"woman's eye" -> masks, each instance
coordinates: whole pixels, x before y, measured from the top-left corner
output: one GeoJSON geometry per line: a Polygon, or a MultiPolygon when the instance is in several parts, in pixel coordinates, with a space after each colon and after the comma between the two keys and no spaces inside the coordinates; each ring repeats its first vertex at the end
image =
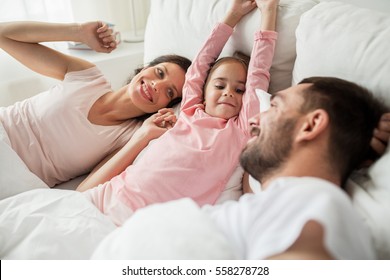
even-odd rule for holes
{"type": "Polygon", "coordinates": [[[161,79],[164,78],[164,73],[161,69],[157,68],[157,73],[158,75],[161,79]]]}
{"type": "Polygon", "coordinates": [[[168,97],[171,99],[173,99],[174,95],[174,93],[172,89],[168,89],[168,97]]]}

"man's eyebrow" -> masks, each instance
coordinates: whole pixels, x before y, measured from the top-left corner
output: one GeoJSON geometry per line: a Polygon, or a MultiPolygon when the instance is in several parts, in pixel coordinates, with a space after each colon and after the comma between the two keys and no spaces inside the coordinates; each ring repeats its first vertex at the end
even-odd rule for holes
{"type": "Polygon", "coordinates": [[[277,97],[281,98],[280,94],[281,93],[277,92],[272,94],[270,99],[272,100],[277,97]]]}

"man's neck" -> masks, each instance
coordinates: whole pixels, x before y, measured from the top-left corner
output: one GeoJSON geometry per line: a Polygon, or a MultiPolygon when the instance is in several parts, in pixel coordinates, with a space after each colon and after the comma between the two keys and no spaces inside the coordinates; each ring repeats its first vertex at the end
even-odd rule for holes
{"type": "Polygon", "coordinates": [[[271,182],[279,178],[286,177],[314,177],[326,180],[338,186],[342,185],[341,184],[341,180],[334,170],[324,163],[326,161],[321,159],[318,155],[314,155],[310,156],[300,157],[298,156],[292,157],[283,165],[277,170],[276,170],[264,178],[261,183],[263,191],[269,186],[271,182]]]}

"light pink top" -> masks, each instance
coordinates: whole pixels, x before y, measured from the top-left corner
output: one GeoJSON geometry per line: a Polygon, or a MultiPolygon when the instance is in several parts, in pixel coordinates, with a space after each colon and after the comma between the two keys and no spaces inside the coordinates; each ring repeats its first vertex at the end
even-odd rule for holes
{"type": "Polygon", "coordinates": [[[180,117],[174,127],[168,131],[150,145],[147,150],[137,162],[129,167],[122,173],[98,188],[99,195],[95,196],[94,202],[104,213],[115,205],[102,205],[103,196],[113,193],[117,195],[118,199],[134,210],[153,203],[168,201],[184,197],[192,197],[199,205],[214,204],[238,164],[239,156],[249,137],[248,119],[259,112],[259,103],[255,93],[256,87],[267,91],[269,82],[269,70],[272,61],[276,36],[276,32],[265,32],[256,34],[247,84],[247,90],[243,97],[243,105],[238,117],[227,120],[211,116],[195,105],[203,103],[203,86],[206,79],[209,66],[219,55],[226,42],[234,30],[227,25],[219,23],[215,28],[191,66],[186,75],[186,81],[183,91],[183,98],[180,117]]]}
{"type": "Polygon", "coordinates": [[[0,119],[9,137],[12,147],[27,165],[30,170],[38,176],[47,184],[51,186],[88,172],[109,153],[118,148],[128,141],[138,126],[138,121],[132,120],[113,126],[104,126],[91,124],[87,118],[90,109],[96,100],[104,94],[112,90],[110,84],[97,68],[93,67],[85,70],[67,73],[63,82],[47,91],[8,107],[0,108],[0,119]]]}

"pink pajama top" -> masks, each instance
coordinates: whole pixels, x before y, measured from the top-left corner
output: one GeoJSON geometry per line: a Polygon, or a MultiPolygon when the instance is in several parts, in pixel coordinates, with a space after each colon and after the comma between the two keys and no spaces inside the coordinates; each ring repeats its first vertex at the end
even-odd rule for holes
{"type": "Polygon", "coordinates": [[[273,32],[258,32],[255,36],[255,41],[249,67],[246,92],[243,96],[243,104],[239,115],[228,120],[210,116],[203,109],[196,107],[203,102],[203,89],[210,63],[214,62],[219,55],[233,31],[230,26],[220,23],[214,29],[186,74],[186,80],[183,90],[183,97],[180,116],[175,126],[149,145],[142,157],[120,174],[97,188],[90,190],[96,192],[92,200],[103,213],[110,211],[116,205],[107,205],[107,197],[116,197],[111,204],[118,200],[133,210],[155,203],[168,201],[184,197],[189,197],[193,199],[200,205],[213,204],[221,193],[238,164],[239,156],[249,137],[249,130],[248,119],[259,112],[259,102],[255,93],[256,87],[267,91],[270,77],[269,72],[272,61],[277,34],[273,32]]]}
{"type": "Polygon", "coordinates": [[[29,169],[51,187],[58,183],[65,181],[88,172],[108,154],[121,147],[128,141],[139,126],[139,120],[130,120],[118,125],[104,126],[92,124],[88,119],[88,114],[93,104],[104,94],[112,90],[110,84],[98,68],[93,67],[84,70],[67,73],[62,83],[58,84],[47,91],[8,107],[0,107],[0,120],[10,140],[11,146],[25,163],[29,169]]]}

